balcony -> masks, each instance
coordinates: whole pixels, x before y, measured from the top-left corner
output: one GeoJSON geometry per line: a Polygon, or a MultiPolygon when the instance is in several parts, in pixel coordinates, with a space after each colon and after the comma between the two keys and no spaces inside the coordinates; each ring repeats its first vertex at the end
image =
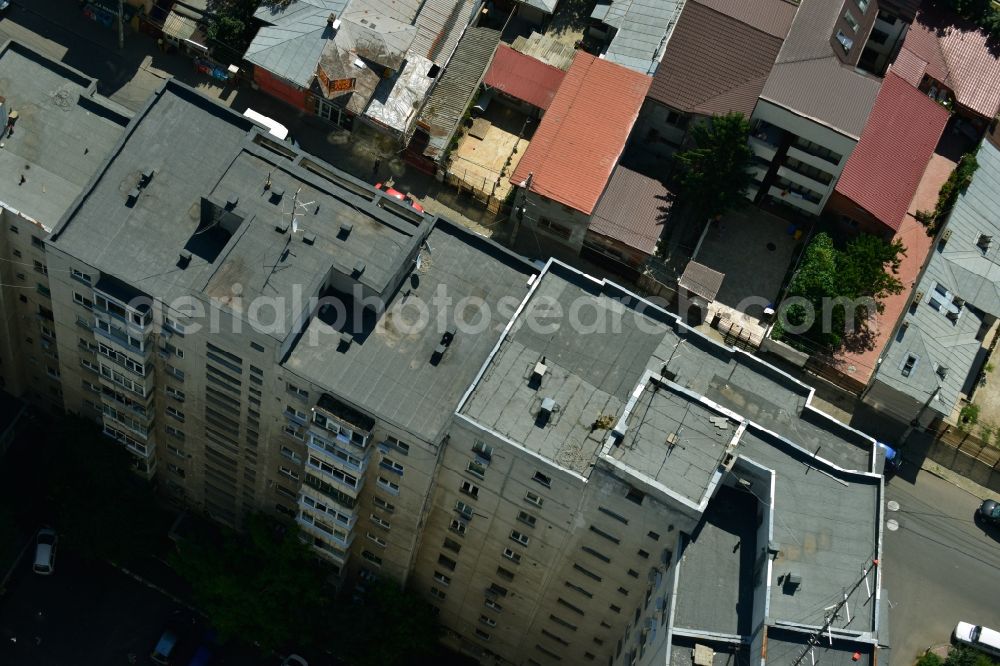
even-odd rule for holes
{"type": "Polygon", "coordinates": [[[345,550],[350,547],[354,539],[354,534],[327,524],[322,518],[317,518],[304,511],[299,514],[296,521],[301,528],[307,532],[319,537],[333,546],[337,548],[341,548],[345,550]]]}
{"type": "Polygon", "coordinates": [[[352,475],[361,475],[366,471],[370,457],[367,453],[362,455],[357,455],[336,445],[329,441],[310,432],[307,437],[307,448],[322,460],[340,468],[352,475]]]}
{"type": "Polygon", "coordinates": [[[812,201],[813,197],[807,198],[802,193],[789,190],[783,190],[781,186],[776,185],[769,189],[768,193],[776,202],[786,203],[794,207],[814,215],[818,215],[821,211],[821,207],[818,201],[812,201]]]}
{"type": "Polygon", "coordinates": [[[821,198],[823,193],[830,189],[830,184],[825,184],[786,165],[782,165],[777,172],[778,176],[813,191],[821,198]]]}
{"type": "Polygon", "coordinates": [[[839,166],[842,156],[820,145],[798,137],[789,148],[789,151],[796,151],[788,153],[806,163],[811,163],[818,168],[829,170],[829,166],[839,166]],[[809,157],[816,158],[810,162],[809,157]]]}
{"type": "Polygon", "coordinates": [[[357,522],[358,517],[354,509],[349,509],[337,503],[325,499],[320,495],[314,495],[311,489],[307,492],[308,486],[303,485],[298,500],[298,505],[301,510],[314,512],[319,515],[324,515],[339,528],[350,532],[357,522]]]}
{"type": "Polygon", "coordinates": [[[773,159],[777,150],[781,144],[785,133],[781,128],[770,124],[764,121],[758,121],[752,129],[749,140],[750,146],[754,153],[765,160],[769,161],[773,159]]]}
{"type": "Polygon", "coordinates": [[[833,177],[838,166],[839,162],[832,162],[827,159],[823,158],[792,145],[788,147],[786,155],[803,163],[821,170],[828,173],[833,177]]]}
{"type": "Polygon", "coordinates": [[[310,454],[305,466],[307,471],[315,475],[344,494],[356,499],[364,485],[364,477],[359,473],[346,472],[336,467],[312,454],[310,454]]]}

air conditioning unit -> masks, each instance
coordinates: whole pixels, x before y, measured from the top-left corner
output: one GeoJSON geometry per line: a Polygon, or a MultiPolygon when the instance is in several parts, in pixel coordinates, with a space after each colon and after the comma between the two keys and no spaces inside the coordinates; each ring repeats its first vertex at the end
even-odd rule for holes
{"type": "Polygon", "coordinates": [[[952,233],[951,229],[945,229],[942,233],[940,239],[940,243],[945,244],[950,238],[952,233]]]}

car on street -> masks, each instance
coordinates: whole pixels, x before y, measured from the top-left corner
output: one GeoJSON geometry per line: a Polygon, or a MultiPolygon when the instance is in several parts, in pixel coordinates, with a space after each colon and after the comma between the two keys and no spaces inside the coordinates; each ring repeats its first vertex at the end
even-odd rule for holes
{"type": "Polygon", "coordinates": [[[409,194],[405,194],[397,190],[386,184],[380,182],[375,185],[376,189],[381,191],[398,200],[405,202],[419,212],[424,213],[424,208],[409,194]]]}
{"type": "Polygon", "coordinates": [[[10,0],[0,0],[0,12],[2,12],[9,8],[10,4],[10,0]]]}
{"type": "Polygon", "coordinates": [[[57,534],[54,530],[47,528],[41,528],[36,535],[36,546],[33,567],[34,572],[41,575],[51,575],[54,571],[55,560],[58,538],[57,534]]]}
{"type": "Polygon", "coordinates": [[[976,513],[976,517],[985,521],[996,525],[1000,525],[1000,504],[997,500],[987,499],[982,502],[976,513]]]}
{"type": "Polygon", "coordinates": [[[164,629],[153,650],[150,655],[150,659],[158,664],[167,665],[171,663],[171,657],[175,651],[178,640],[178,629],[173,623],[169,623],[164,629]]]}
{"type": "Polygon", "coordinates": [[[297,655],[293,654],[286,657],[282,662],[282,666],[308,666],[307,660],[297,655]]]}
{"type": "Polygon", "coordinates": [[[954,631],[954,637],[956,641],[969,645],[976,649],[994,656],[1000,656],[1000,632],[990,628],[965,622],[959,622],[954,631]]]}

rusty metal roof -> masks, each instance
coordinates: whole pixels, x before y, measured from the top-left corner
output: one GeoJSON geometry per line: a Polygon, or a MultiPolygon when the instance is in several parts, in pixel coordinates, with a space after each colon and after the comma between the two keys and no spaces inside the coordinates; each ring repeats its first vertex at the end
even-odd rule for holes
{"type": "Polygon", "coordinates": [[[504,44],[500,44],[484,80],[484,84],[543,110],[548,109],[565,75],[564,71],[532,57],[518,52],[504,44]]]}

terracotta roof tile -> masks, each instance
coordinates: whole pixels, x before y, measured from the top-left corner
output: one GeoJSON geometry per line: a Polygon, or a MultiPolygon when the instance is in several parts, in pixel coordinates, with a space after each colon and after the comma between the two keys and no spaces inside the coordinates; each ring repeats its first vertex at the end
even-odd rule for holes
{"type": "Polygon", "coordinates": [[[504,44],[500,44],[484,80],[486,85],[544,110],[548,109],[565,75],[565,72],[528,55],[520,53],[504,44]]]}
{"type": "Polygon", "coordinates": [[[577,53],[552,103],[542,119],[528,147],[510,179],[512,183],[519,184],[531,177],[530,190],[588,215],[592,213],[619,159],[649,88],[651,78],[622,66],[602,60],[581,51],[577,53]]]}
{"type": "Polygon", "coordinates": [[[885,78],[868,121],[836,185],[836,191],[855,202],[893,230],[899,229],[949,117],[949,112],[899,76],[890,71],[885,78]]]}

